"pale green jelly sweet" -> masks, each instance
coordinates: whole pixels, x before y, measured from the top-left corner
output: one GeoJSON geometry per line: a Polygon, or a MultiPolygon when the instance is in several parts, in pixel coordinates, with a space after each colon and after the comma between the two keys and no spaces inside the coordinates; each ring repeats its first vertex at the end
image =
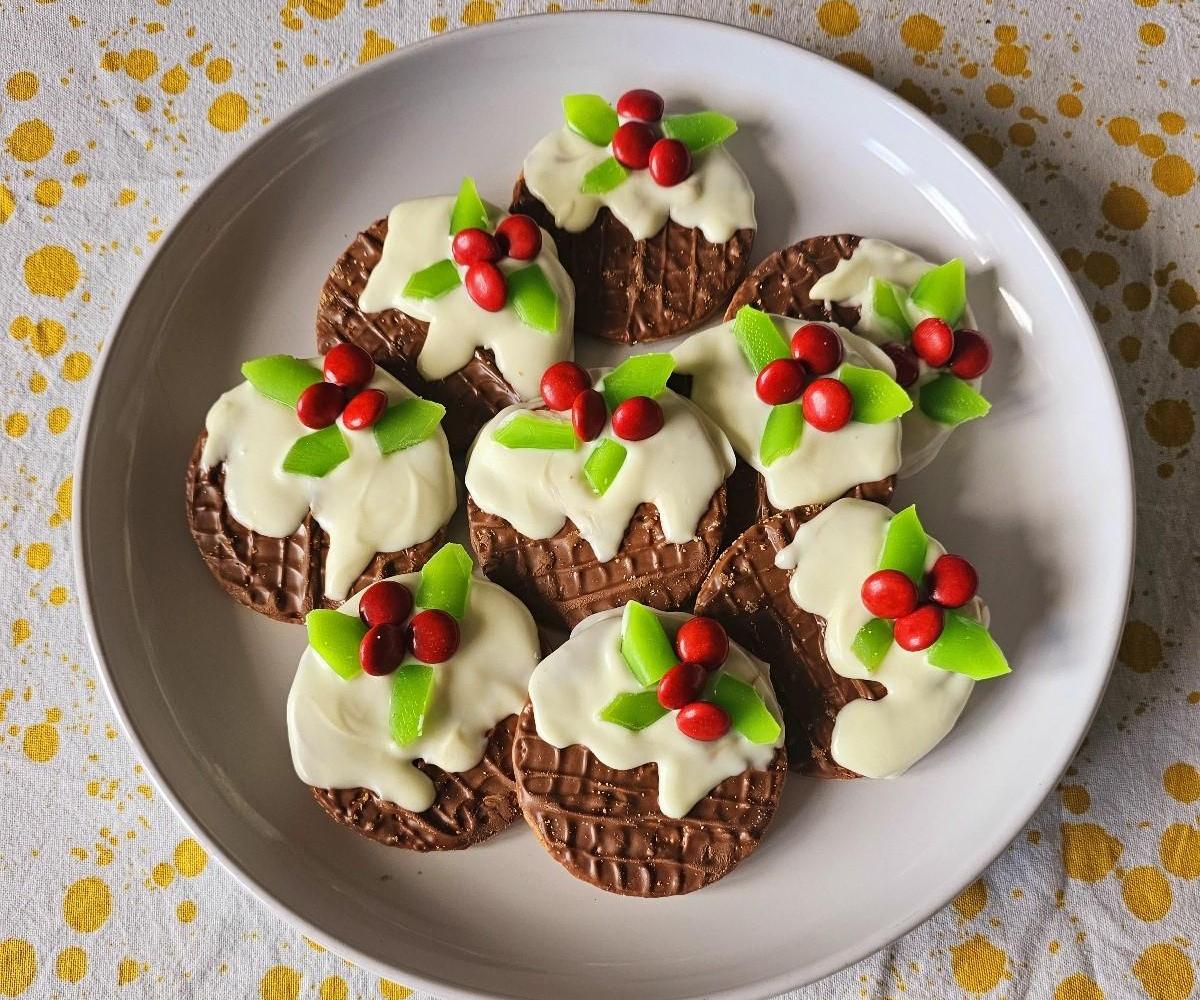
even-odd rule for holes
{"type": "Polygon", "coordinates": [[[878,566],[880,570],[891,569],[903,572],[919,586],[924,575],[928,539],[913,504],[892,517],[888,523],[878,566]]]}
{"type": "Polygon", "coordinates": [[[843,363],[836,375],[848,388],[853,399],[852,419],[861,423],[876,424],[897,419],[912,408],[913,402],[907,392],[893,379],[883,371],[843,363]]]}
{"type": "Polygon", "coordinates": [[[1010,673],[1011,669],[1002,651],[982,624],[956,611],[946,611],[942,633],[929,649],[928,658],[930,664],[941,669],[963,674],[976,680],[990,679],[1010,673]]]}
{"type": "Polygon", "coordinates": [[[407,662],[394,672],[392,680],[389,720],[390,734],[393,741],[402,747],[411,744],[422,735],[425,720],[433,697],[435,674],[433,666],[416,662],[407,662]]]}
{"type": "Polygon", "coordinates": [[[308,362],[288,355],[272,355],[247,361],[240,367],[244,378],[261,394],[286,406],[294,407],[303,391],[310,386],[322,380],[322,372],[308,362]]]}
{"type": "Polygon", "coordinates": [[[920,312],[939,317],[952,326],[957,323],[965,311],[967,302],[965,265],[960,258],[956,258],[928,271],[918,280],[909,293],[909,300],[920,312]]]}
{"type": "Polygon", "coordinates": [[[603,195],[619,186],[629,177],[629,171],[610,155],[586,172],[580,182],[580,189],[581,193],[593,195],[603,195]]]}
{"type": "Polygon", "coordinates": [[[518,412],[492,433],[493,440],[505,447],[516,449],[561,450],[575,450],[579,443],[570,422],[558,419],[535,416],[530,413],[518,412]]]}
{"type": "Polygon", "coordinates": [[[632,731],[639,731],[648,727],[667,714],[667,710],[659,702],[655,689],[639,692],[622,692],[615,696],[598,714],[601,720],[619,725],[632,731]]]}
{"type": "Polygon", "coordinates": [[[800,444],[805,423],[801,404],[794,402],[773,406],[769,412],[760,443],[760,459],[765,466],[769,466],[776,461],[792,453],[800,444]]]}
{"type": "Polygon", "coordinates": [[[472,560],[461,544],[448,542],[440,548],[421,569],[415,603],[420,608],[442,610],[458,620],[462,619],[466,611],[473,568],[472,560]]]}
{"type": "Polygon", "coordinates": [[[733,728],[753,744],[772,745],[778,740],[782,728],[765,704],[764,700],[752,686],[726,673],[720,673],[709,695],[709,700],[723,708],[729,716],[733,728]]]}
{"type": "Polygon", "coordinates": [[[559,318],[559,306],[557,297],[540,265],[535,263],[512,271],[506,274],[509,301],[524,324],[539,331],[553,333],[557,330],[559,318]]]}
{"type": "Polygon", "coordinates": [[[326,475],[349,458],[349,450],[338,425],[335,423],[327,427],[299,437],[293,444],[284,458],[282,465],[283,471],[292,474],[320,478],[326,475]]]}
{"type": "Polygon", "coordinates": [[[589,455],[583,466],[583,473],[593,491],[598,496],[603,496],[616,478],[627,457],[627,449],[617,441],[605,438],[589,455]]]}
{"type": "Polygon", "coordinates": [[[622,402],[636,396],[656,397],[665,389],[668,380],[675,368],[675,358],[669,353],[656,352],[629,357],[604,377],[601,390],[610,411],[622,402]]]}
{"type": "Polygon", "coordinates": [[[571,129],[595,145],[604,146],[611,142],[619,123],[616,111],[603,97],[593,94],[574,94],[564,96],[562,102],[565,120],[571,129]]]}
{"type": "Polygon", "coordinates": [[[622,626],[621,653],[633,676],[643,685],[656,684],[678,661],[670,640],[656,613],[640,603],[631,601],[625,607],[622,626]]]}
{"type": "Polygon", "coordinates": [[[921,411],[927,416],[940,423],[953,426],[984,416],[990,411],[991,404],[967,382],[949,373],[944,373],[920,387],[919,403],[921,411]]]}
{"type": "Polygon", "coordinates": [[[875,671],[883,661],[893,641],[893,628],[891,623],[883,619],[873,618],[860,628],[851,643],[851,650],[870,672],[875,671]]]}
{"type": "Polygon", "coordinates": [[[381,453],[385,455],[412,447],[431,437],[436,431],[445,413],[445,408],[442,404],[419,398],[408,398],[390,406],[371,429],[381,453]]]}
{"type": "Polygon", "coordinates": [[[412,274],[407,281],[402,291],[403,296],[415,299],[437,299],[459,285],[461,281],[459,273],[453,262],[448,257],[412,274]]]}
{"type": "Polygon", "coordinates": [[[869,282],[870,286],[868,297],[876,321],[887,328],[889,334],[897,339],[908,340],[911,333],[911,326],[903,305],[907,296],[904,290],[893,283],[877,277],[872,277],[869,282]]]}
{"type": "Polygon", "coordinates": [[[696,113],[666,117],[662,123],[663,136],[681,141],[694,153],[724,142],[737,131],[737,123],[733,118],[713,111],[702,111],[696,113]]]}
{"type": "Polygon", "coordinates": [[[451,214],[450,225],[450,235],[454,235],[466,228],[477,228],[485,230],[491,229],[491,221],[487,209],[479,195],[474,179],[468,176],[462,179],[451,214]]]}
{"type": "Polygon", "coordinates": [[[790,356],[789,346],[770,315],[751,306],[743,306],[738,311],[731,327],[747,360],[756,374],[772,361],[790,356]]]}
{"type": "Polygon", "coordinates": [[[359,617],[327,609],[316,609],[306,614],[305,623],[309,645],[336,674],[350,680],[361,672],[359,648],[367,629],[359,617]]]}

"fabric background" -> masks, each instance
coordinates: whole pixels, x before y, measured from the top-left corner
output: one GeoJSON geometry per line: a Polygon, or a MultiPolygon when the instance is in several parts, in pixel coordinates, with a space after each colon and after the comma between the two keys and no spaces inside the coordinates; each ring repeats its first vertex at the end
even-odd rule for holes
{"type": "MultiPolygon", "coordinates": [[[[358,969],[295,932],[240,890],[175,819],[116,730],[85,649],[69,553],[72,445],[91,375],[119,299],[194,187],[268,122],[327,80],[416,39],[538,9],[592,7],[596,4],[469,0],[275,0],[265,3],[152,0],[0,0],[0,422],[0,518],[5,536],[0,632],[0,997],[403,998],[409,991],[358,969]]],[[[771,2],[635,3],[636,8],[700,14],[770,33],[837,59],[899,93],[957,135],[1006,183],[1050,235],[1090,305],[1118,377],[1132,436],[1139,486],[1139,555],[1131,610],[1112,683],[1091,734],[1063,783],[999,860],[943,912],[890,948],[795,997],[960,997],[1184,1000],[1195,995],[1200,923],[1200,674],[1197,670],[1197,468],[1193,450],[1199,358],[1196,162],[1200,152],[1200,7],[1191,0],[1069,0],[1031,4],[1001,0],[771,2]]]]}

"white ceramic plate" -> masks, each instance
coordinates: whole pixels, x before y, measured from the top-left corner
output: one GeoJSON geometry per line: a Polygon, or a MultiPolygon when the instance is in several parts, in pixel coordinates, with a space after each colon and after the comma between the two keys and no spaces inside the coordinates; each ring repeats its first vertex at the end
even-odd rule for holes
{"type": "Polygon", "coordinates": [[[596,13],[513,20],[423,43],[340,80],[264,132],[200,193],[166,238],[127,303],[98,374],[77,468],[76,564],[93,650],[117,712],[166,797],[209,847],[255,894],[334,949],[396,979],[448,997],[765,997],[820,977],[879,948],[942,906],[1007,844],[1051,788],[1081,739],[1106,682],[1127,597],[1133,531],[1128,443],[1106,359],[1080,299],[1052,250],[1017,204],[969,154],[903,101],[847,70],[789,45],[739,30],[667,16],[596,13]],[[560,121],[559,95],[586,90],[614,96],[630,86],[654,86],[675,102],[722,109],[742,124],[730,147],[752,178],[760,209],[756,257],[805,235],[848,231],[890,237],[937,259],[964,256],[981,327],[994,332],[998,358],[985,383],[993,415],[956,433],[938,461],[902,488],[902,500],[917,496],[930,531],[980,565],[998,636],[1016,668],[1011,678],[980,685],[953,735],[901,780],[826,783],[790,777],[779,813],[758,853],[726,880],[690,897],[652,902],[596,893],[551,862],[522,823],[482,848],[434,858],[381,848],[328,822],[291,771],[284,722],[285,695],[304,641],[303,629],[273,623],[235,606],[211,581],[184,526],[183,471],[207,408],[251,355],[312,351],[315,292],[348,238],[402,199],[448,191],[469,171],[489,198],[502,203],[531,144],[560,121]]]}

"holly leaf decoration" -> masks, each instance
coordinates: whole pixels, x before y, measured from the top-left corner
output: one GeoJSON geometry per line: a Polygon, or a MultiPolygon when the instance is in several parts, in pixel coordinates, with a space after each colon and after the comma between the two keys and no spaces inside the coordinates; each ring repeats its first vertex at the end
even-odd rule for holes
{"type": "Polygon", "coordinates": [[[635,732],[647,728],[667,714],[667,710],[660,704],[655,689],[638,692],[623,692],[616,695],[599,713],[600,720],[618,725],[635,732]]]}
{"type": "Polygon", "coordinates": [[[518,412],[492,433],[493,440],[505,447],[514,449],[573,450],[578,448],[578,439],[570,422],[563,420],[537,416],[527,412],[518,412]]]}
{"type": "Polygon", "coordinates": [[[435,432],[446,411],[443,405],[432,401],[415,397],[402,400],[388,408],[372,429],[379,450],[385,455],[412,447],[431,437],[435,432]]]}
{"type": "Polygon", "coordinates": [[[880,278],[871,277],[867,297],[874,317],[881,326],[885,327],[888,334],[895,339],[906,341],[910,338],[912,328],[903,304],[908,296],[901,287],[880,278]]]}
{"type": "Polygon", "coordinates": [[[671,643],[657,615],[649,608],[636,601],[631,601],[625,605],[622,624],[621,653],[633,676],[644,686],[656,684],[678,661],[671,643]]]}
{"type": "Polygon", "coordinates": [[[736,132],[738,127],[736,121],[730,117],[710,110],[689,114],[669,116],[662,121],[662,130],[665,137],[681,141],[694,153],[724,142],[736,132]]]}
{"type": "Polygon", "coordinates": [[[991,405],[981,394],[965,381],[949,373],[943,373],[936,378],[920,387],[919,403],[921,411],[927,416],[940,423],[953,426],[984,416],[990,411],[991,405]]]}
{"type": "Polygon", "coordinates": [[[592,195],[601,195],[616,188],[628,178],[630,172],[613,157],[609,156],[587,171],[581,180],[580,187],[581,193],[592,195]]]}
{"type": "Polygon", "coordinates": [[[460,231],[467,228],[491,229],[491,223],[488,211],[479,195],[474,179],[466,175],[462,180],[452,210],[450,224],[450,235],[454,236],[460,231]]]}
{"type": "Polygon", "coordinates": [[[769,412],[759,447],[760,461],[768,467],[778,460],[795,451],[801,441],[805,422],[801,404],[796,402],[773,406],[769,412]]]}
{"type": "Polygon", "coordinates": [[[462,619],[466,611],[472,575],[473,563],[463,546],[457,543],[447,543],[440,548],[421,569],[415,603],[422,609],[440,609],[458,620],[462,619]]]}
{"type": "Polygon", "coordinates": [[[593,94],[574,94],[563,96],[562,103],[566,122],[570,128],[596,146],[607,146],[611,141],[619,124],[617,113],[603,97],[593,94]]]}
{"type": "Polygon", "coordinates": [[[754,687],[727,673],[720,673],[708,697],[710,701],[724,709],[729,715],[732,727],[750,742],[761,745],[772,745],[777,741],[783,729],[768,708],[763,698],[754,687]]]}
{"type": "Polygon", "coordinates": [[[624,463],[628,453],[626,447],[610,438],[602,441],[589,455],[583,467],[583,473],[594,493],[598,496],[603,496],[612,484],[624,463]]]}
{"type": "Polygon", "coordinates": [[[338,425],[335,423],[327,427],[302,436],[295,441],[284,458],[282,466],[284,472],[316,478],[322,478],[349,458],[349,450],[338,425]]]}
{"type": "Polygon", "coordinates": [[[415,299],[437,299],[459,285],[461,281],[459,273],[452,260],[446,258],[410,275],[402,291],[403,296],[415,299]]]}
{"type": "Polygon", "coordinates": [[[893,627],[891,622],[878,618],[873,618],[858,630],[851,644],[851,650],[870,672],[876,671],[884,659],[893,641],[893,627]]]}
{"type": "Polygon", "coordinates": [[[842,364],[835,376],[842,381],[850,392],[853,400],[852,419],[861,423],[874,424],[895,420],[912,408],[913,403],[907,392],[892,378],[883,371],[849,364],[842,364]]]}
{"type": "Polygon", "coordinates": [[[361,672],[359,648],[367,629],[357,614],[351,615],[336,610],[314,609],[305,616],[305,623],[309,645],[332,670],[344,679],[351,679],[361,672]]]}
{"type": "Polygon", "coordinates": [[[732,324],[732,331],[736,337],[744,355],[756,374],[772,361],[790,356],[789,346],[770,315],[749,305],[739,308],[732,324]]]}
{"type": "Polygon", "coordinates": [[[392,676],[389,715],[390,736],[397,745],[406,746],[414,742],[422,735],[428,712],[432,702],[434,687],[434,667],[413,660],[400,666],[392,676]]]}
{"type": "Polygon", "coordinates": [[[879,570],[892,569],[905,573],[919,587],[924,576],[928,542],[927,536],[919,519],[915,505],[911,505],[892,517],[888,524],[878,566],[879,570]]]}
{"type": "Polygon", "coordinates": [[[559,314],[558,298],[540,265],[533,264],[510,272],[506,276],[509,301],[524,324],[538,330],[554,334],[558,328],[559,314]]]}
{"type": "Polygon", "coordinates": [[[958,611],[948,610],[945,614],[942,633],[929,649],[928,658],[930,664],[941,669],[963,674],[975,680],[989,679],[1010,673],[1011,669],[1003,653],[983,625],[958,611]]]}
{"type": "Polygon", "coordinates": [[[285,406],[294,407],[305,389],[323,379],[322,372],[306,361],[283,354],[261,357],[247,361],[240,367],[244,378],[261,394],[285,406]]]}
{"type": "Polygon", "coordinates": [[[605,376],[600,390],[604,396],[610,412],[627,399],[637,396],[657,397],[666,387],[668,379],[674,371],[676,362],[670,353],[656,352],[629,357],[605,376]]]}
{"type": "Polygon", "coordinates": [[[958,257],[926,272],[911,289],[908,299],[917,312],[939,317],[954,328],[966,309],[966,275],[964,262],[958,257]]]}

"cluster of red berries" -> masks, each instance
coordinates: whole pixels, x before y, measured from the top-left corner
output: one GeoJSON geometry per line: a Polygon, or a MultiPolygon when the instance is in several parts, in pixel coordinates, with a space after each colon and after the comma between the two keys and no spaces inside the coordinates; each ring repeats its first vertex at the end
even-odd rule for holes
{"type": "MultiPolygon", "coordinates": [[[[575,362],[563,361],[550,366],[544,373],[540,383],[542,399],[548,409],[559,412],[570,411],[573,429],[580,440],[587,443],[600,435],[609,417],[605,396],[592,387],[591,375],[575,362]]],[[[614,434],[623,440],[636,441],[647,439],[660,431],[664,424],[664,416],[661,406],[652,398],[645,396],[634,396],[618,404],[612,411],[611,420],[614,434]]]]}
{"type": "Polygon", "coordinates": [[[453,616],[439,609],[423,610],[406,622],[413,609],[413,597],[408,588],[395,581],[381,581],[368,588],[361,597],[358,610],[360,617],[368,629],[359,646],[359,661],[365,673],[374,676],[385,676],[397,670],[410,650],[416,659],[427,664],[439,664],[451,658],[459,647],[459,626],[453,616]]]}
{"type": "Polygon", "coordinates": [[[842,363],[844,351],[841,339],[835,331],[820,323],[808,323],[796,330],[791,341],[791,358],[775,359],[762,368],[756,379],[756,392],[760,400],[769,405],[782,405],[800,399],[805,421],[816,429],[827,432],[839,430],[849,422],[853,413],[853,397],[843,381],[828,376],[842,363]]]}
{"type": "Polygon", "coordinates": [[[518,214],[506,217],[497,226],[494,233],[475,227],[463,228],[452,238],[451,251],[454,262],[467,267],[464,283],[467,293],[480,308],[492,312],[499,312],[507,303],[507,282],[496,262],[506,257],[518,260],[533,260],[540,252],[542,241],[541,230],[535,221],[527,215],[518,214]]]}
{"type": "Polygon", "coordinates": [[[719,738],[729,731],[731,720],[725,709],[711,702],[699,700],[709,675],[723,666],[729,651],[729,639],[722,625],[709,617],[693,617],[683,624],[676,634],[674,648],[680,662],[670,669],[658,682],[657,697],[663,708],[676,712],[676,727],[688,737],[700,741],[711,741],[719,738]]]}
{"type": "Polygon", "coordinates": [[[896,381],[905,389],[916,383],[919,373],[918,359],[930,367],[937,369],[945,368],[960,379],[969,380],[982,376],[989,369],[992,359],[992,350],[989,342],[981,333],[968,329],[953,330],[948,323],[938,317],[928,317],[917,324],[912,333],[911,346],[895,341],[885,343],[882,348],[892,360],[896,369],[896,381]]]}
{"type": "Polygon", "coordinates": [[[380,419],[389,404],[387,394],[379,389],[365,388],[375,374],[375,364],[368,352],[353,344],[340,342],[326,354],[323,361],[324,380],[309,386],[301,392],[296,404],[297,417],[307,428],[320,429],[330,426],[341,416],[345,427],[350,430],[362,430],[370,427],[380,419]]]}
{"type": "Polygon", "coordinates": [[[893,639],[900,647],[909,651],[921,651],[932,645],[941,634],[944,622],[944,610],[962,607],[975,596],[978,584],[978,575],[969,561],[958,555],[942,554],[926,575],[926,595],[924,601],[917,586],[909,576],[899,570],[887,569],[872,573],[864,582],[861,589],[861,599],[867,610],[876,617],[893,620],[893,639]]]}
{"type": "Polygon", "coordinates": [[[648,169],[652,179],[660,186],[671,187],[685,180],[691,172],[692,160],[690,150],[682,141],[663,137],[656,124],[663,117],[665,102],[657,92],[645,89],[633,89],[622,95],[616,105],[617,114],[625,121],[616,129],[611,142],[614,158],[623,166],[632,170],[648,169]]]}

